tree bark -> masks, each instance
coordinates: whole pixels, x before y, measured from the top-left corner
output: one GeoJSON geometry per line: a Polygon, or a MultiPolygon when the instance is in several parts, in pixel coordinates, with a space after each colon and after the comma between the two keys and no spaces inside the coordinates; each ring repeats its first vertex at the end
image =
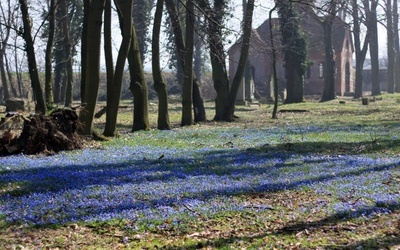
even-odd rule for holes
{"type": "Polygon", "coordinates": [[[212,76],[213,80],[214,88],[216,92],[215,107],[215,112],[214,121],[222,121],[225,110],[225,107],[228,101],[229,90],[230,88],[228,75],[226,67],[225,62],[226,57],[222,37],[223,39],[223,27],[220,25],[223,21],[225,14],[226,1],[222,0],[216,0],[214,3],[214,7],[212,11],[208,5],[207,8],[209,11],[210,20],[208,22],[208,34],[210,53],[210,57],[212,68],[212,76]]]}
{"type": "Polygon", "coordinates": [[[149,130],[150,128],[149,124],[148,103],[148,89],[144,74],[142,63],[140,56],[140,51],[134,23],[133,23],[131,44],[128,56],[130,77],[131,77],[130,89],[134,97],[134,106],[133,121],[132,132],[142,130],[149,130]]]}
{"type": "Polygon", "coordinates": [[[272,114],[272,119],[277,119],[278,99],[278,86],[277,71],[276,67],[277,55],[275,46],[274,42],[274,38],[272,20],[272,15],[273,11],[277,8],[276,3],[273,8],[270,10],[269,15],[269,20],[270,38],[272,53],[272,80],[274,84],[274,106],[272,114]]]}
{"type": "Polygon", "coordinates": [[[55,33],[55,15],[56,7],[55,0],[50,0],[49,14],[48,17],[49,33],[47,42],[46,46],[45,65],[45,93],[46,103],[48,107],[52,105],[53,105],[54,101],[53,88],[53,76],[52,71],[53,71],[52,67],[53,55],[54,37],[55,33]]]}
{"type": "Polygon", "coordinates": [[[306,72],[307,56],[307,47],[305,38],[301,34],[301,28],[299,22],[299,18],[297,13],[297,9],[293,3],[289,1],[280,1],[278,5],[279,10],[278,10],[280,18],[280,23],[282,35],[282,42],[285,65],[285,74],[287,82],[287,97],[284,103],[298,103],[304,101],[303,93],[304,81],[304,76],[306,72]]]}
{"type": "Polygon", "coordinates": [[[387,34],[387,57],[388,61],[387,70],[387,89],[388,93],[394,93],[395,91],[394,72],[395,68],[395,59],[394,38],[393,25],[392,4],[392,0],[386,0],[386,12],[387,22],[386,26],[387,34]]]}
{"type": "Polygon", "coordinates": [[[122,87],[122,83],[126,59],[131,45],[132,33],[133,28],[132,21],[132,0],[116,0],[115,3],[117,7],[122,33],[123,38],[120,46],[113,79],[112,84],[107,86],[107,107],[106,124],[104,132],[104,135],[109,136],[115,136],[118,110],[120,99],[122,87]]]}
{"type": "Polygon", "coordinates": [[[335,65],[333,49],[332,40],[332,25],[333,17],[326,17],[322,24],[324,32],[325,54],[324,79],[324,86],[323,95],[320,102],[329,101],[335,99],[336,95],[335,90],[335,65]]]}
{"type": "Polygon", "coordinates": [[[5,58],[5,47],[7,42],[2,41],[2,44],[0,48],[0,70],[2,85],[3,94],[3,98],[4,100],[8,100],[10,97],[8,83],[6,75],[5,64],[4,62],[5,58]]]}
{"type": "Polygon", "coordinates": [[[393,0],[393,21],[394,25],[393,27],[394,33],[394,37],[395,57],[395,71],[394,69],[395,75],[395,92],[398,93],[400,92],[400,44],[399,27],[399,23],[398,4],[398,0],[393,0]]]}
{"type": "Polygon", "coordinates": [[[160,64],[160,32],[162,17],[164,0],[157,0],[156,9],[154,19],[152,41],[152,68],[153,72],[154,88],[157,93],[159,101],[158,104],[158,111],[157,128],[161,130],[170,130],[170,123],[168,107],[168,94],[166,86],[164,79],[162,75],[160,64]]]}
{"type": "Polygon", "coordinates": [[[60,10],[62,14],[62,23],[63,45],[65,56],[65,63],[66,67],[65,72],[66,72],[65,93],[65,98],[64,103],[65,107],[70,107],[72,104],[72,93],[73,71],[72,66],[71,43],[69,31],[69,23],[68,8],[68,4],[67,0],[63,0],[60,4],[60,10]]]}
{"type": "Polygon", "coordinates": [[[185,42],[184,65],[184,80],[183,84],[182,107],[182,111],[181,126],[188,126],[193,124],[192,108],[193,102],[193,57],[194,35],[194,26],[193,28],[194,20],[194,5],[192,0],[186,0],[186,31],[185,42]]]}
{"type": "Polygon", "coordinates": [[[37,67],[33,39],[31,33],[31,21],[28,11],[28,5],[26,0],[19,0],[22,16],[24,29],[23,30],[23,37],[25,41],[25,48],[27,55],[29,72],[31,80],[31,84],[35,99],[36,103],[35,111],[45,114],[46,112],[46,107],[44,98],[42,90],[40,83],[37,67]]]}
{"type": "Polygon", "coordinates": [[[245,65],[247,60],[250,43],[250,39],[252,27],[252,19],[254,7],[254,0],[248,0],[246,11],[246,17],[244,21],[241,52],[236,73],[232,82],[231,88],[228,97],[227,103],[224,109],[223,120],[228,122],[234,120],[234,114],[236,98],[238,91],[244,75],[245,65]]]}
{"type": "Polygon", "coordinates": [[[106,0],[105,6],[104,17],[104,51],[105,57],[106,75],[107,93],[109,92],[108,88],[112,85],[112,83],[114,76],[114,67],[113,56],[112,49],[113,51],[112,38],[112,9],[111,0],[106,0]]]}
{"type": "Polygon", "coordinates": [[[3,90],[3,94],[4,100],[8,100],[10,98],[10,94],[9,87],[11,87],[12,89],[11,78],[7,79],[7,73],[11,73],[7,69],[7,65],[6,50],[10,36],[11,27],[13,20],[13,16],[15,11],[16,10],[12,11],[13,8],[10,3],[10,0],[7,0],[6,4],[3,5],[3,2],[0,6],[0,10],[3,16],[2,18],[4,21],[3,25],[0,28],[1,41],[0,46],[0,71],[3,90]]]}
{"type": "Polygon", "coordinates": [[[378,4],[378,0],[371,0],[373,1],[364,0],[364,6],[366,6],[367,11],[366,15],[367,23],[367,28],[370,35],[369,52],[370,50],[371,66],[372,96],[380,95],[381,93],[379,77],[379,50],[378,37],[377,22],[378,24],[377,17],[377,12],[376,14],[378,4]],[[372,4],[369,6],[369,2],[372,4]]]}
{"type": "Polygon", "coordinates": [[[85,94],[86,84],[86,78],[87,52],[86,48],[88,47],[88,30],[89,16],[91,1],[93,0],[83,0],[84,10],[83,9],[84,14],[82,27],[81,48],[82,46],[81,53],[81,63],[82,67],[81,72],[81,81],[80,79],[81,85],[80,91],[81,99],[81,103],[84,104],[86,103],[85,97],[86,93],[85,94]]]}
{"type": "Polygon", "coordinates": [[[93,135],[93,125],[94,113],[97,101],[100,77],[100,51],[101,37],[102,17],[105,4],[105,0],[92,0],[89,6],[89,10],[87,20],[86,47],[82,48],[86,56],[84,69],[85,81],[83,92],[84,94],[83,100],[85,101],[80,113],[80,119],[82,126],[82,133],[86,135],[93,135]]]}
{"type": "Polygon", "coordinates": [[[133,2],[133,6],[136,10],[136,11],[132,13],[133,22],[135,23],[136,29],[136,33],[138,38],[139,46],[142,62],[146,59],[145,58],[147,50],[147,43],[148,38],[147,38],[149,26],[150,26],[150,19],[151,11],[153,7],[154,3],[154,0],[132,0],[133,2]]]}
{"type": "MultiPolygon", "coordinates": [[[[182,83],[185,76],[184,72],[185,62],[185,58],[184,51],[186,51],[186,48],[181,25],[179,20],[179,16],[177,11],[176,6],[173,0],[165,0],[166,7],[170,17],[173,29],[176,46],[176,51],[178,58],[178,80],[180,81],[182,76],[182,83]],[[182,71],[183,75],[180,73],[182,71]]],[[[193,76],[192,85],[191,89],[196,89],[191,92],[195,95],[194,99],[200,101],[196,102],[192,102],[194,111],[204,115],[205,118],[205,113],[204,104],[198,105],[204,99],[202,99],[200,90],[195,90],[199,87],[198,81],[193,76]]],[[[194,74],[192,71],[192,77],[194,74]]],[[[200,116],[199,117],[200,120],[200,116]]]]}
{"type": "Polygon", "coordinates": [[[363,67],[367,51],[368,51],[369,35],[368,31],[365,37],[363,45],[361,47],[361,40],[360,36],[361,32],[361,21],[359,17],[359,6],[357,0],[352,0],[352,6],[353,28],[354,45],[355,51],[355,56],[356,62],[355,69],[356,67],[355,74],[355,87],[354,98],[361,98],[363,95],[363,67]]]}

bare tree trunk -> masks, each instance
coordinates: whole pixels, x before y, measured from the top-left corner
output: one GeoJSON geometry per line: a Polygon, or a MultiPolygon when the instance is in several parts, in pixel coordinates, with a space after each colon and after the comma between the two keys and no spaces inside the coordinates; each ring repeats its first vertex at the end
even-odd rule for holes
{"type": "Polygon", "coordinates": [[[234,117],[235,104],[238,91],[244,75],[245,65],[247,60],[250,43],[250,39],[252,27],[252,19],[254,7],[254,0],[248,0],[246,11],[246,17],[244,21],[241,52],[236,73],[232,82],[231,88],[229,94],[228,99],[223,116],[223,121],[233,121],[234,117]]]}
{"type": "Polygon", "coordinates": [[[87,56],[88,38],[88,23],[91,1],[95,1],[93,0],[83,0],[84,6],[84,15],[82,28],[81,47],[82,47],[81,54],[81,87],[80,91],[81,99],[82,106],[86,103],[85,97],[86,93],[85,94],[86,84],[86,69],[87,65],[86,60],[87,60],[87,56]]]}
{"type": "MultiPolygon", "coordinates": [[[[18,62],[18,53],[16,49],[14,51],[15,72],[15,73],[17,80],[18,87],[21,97],[26,96],[24,95],[27,93],[23,92],[23,86],[22,78],[19,66],[17,62],[18,62]]],[[[15,49],[17,46],[17,39],[15,39],[14,44],[15,49]]]]}
{"type": "Polygon", "coordinates": [[[366,16],[367,28],[370,35],[369,49],[370,53],[371,62],[371,66],[372,94],[373,96],[382,94],[381,93],[379,75],[379,46],[378,41],[377,18],[377,12],[376,14],[378,4],[378,0],[373,0],[369,1],[367,0],[363,0],[366,11],[366,16]],[[368,3],[371,2],[371,5],[368,3]]]}
{"type": "Polygon", "coordinates": [[[69,25],[68,8],[68,4],[67,0],[63,0],[60,6],[60,10],[62,13],[63,20],[62,21],[63,25],[62,26],[63,42],[65,54],[66,72],[66,77],[65,100],[64,104],[66,107],[70,107],[72,103],[72,92],[73,72],[72,65],[71,44],[69,32],[69,25]]]}
{"type": "Polygon", "coordinates": [[[356,62],[355,69],[356,67],[355,74],[355,89],[354,98],[359,98],[363,96],[363,67],[366,55],[368,48],[369,34],[367,31],[366,37],[365,35],[363,46],[361,46],[361,40],[360,36],[361,32],[361,21],[359,17],[359,9],[358,11],[359,6],[357,0],[352,0],[352,7],[353,27],[355,55],[356,62]]]}
{"type": "Polygon", "coordinates": [[[132,132],[142,130],[149,130],[150,128],[149,124],[148,101],[148,87],[144,75],[142,63],[140,55],[140,51],[135,29],[134,25],[133,23],[131,44],[128,57],[129,65],[130,76],[131,78],[130,89],[134,97],[134,106],[133,121],[132,132]]]}
{"type": "Polygon", "coordinates": [[[120,46],[113,79],[112,84],[107,86],[107,106],[106,127],[105,125],[104,135],[109,136],[115,136],[117,117],[122,87],[122,83],[126,59],[131,45],[132,33],[132,1],[117,0],[115,3],[117,7],[122,33],[123,38],[120,46]]]}
{"type": "Polygon", "coordinates": [[[152,68],[153,72],[154,88],[157,93],[159,101],[158,106],[158,111],[157,128],[161,130],[170,130],[170,123],[168,107],[168,95],[166,85],[164,79],[162,75],[160,64],[160,50],[159,46],[160,40],[160,30],[162,18],[163,8],[163,0],[157,0],[156,9],[154,19],[153,29],[152,44],[152,68]]]}
{"type": "Polygon", "coordinates": [[[185,126],[192,125],[193,123],[192,109],[193,101],[192,94],[193,96],[193,57],[194,35],[194,26],[193,28],[194,20],[194,5],[192,0],[186,0],[186,32],[184,60],[184,80],[183,84],[182,107],[182,113],[181,126],[185,126]]]}
{"type": "MultiPolygon", "coordinates": [[[[180,77],[182,77],[182,83],[185,76],[184,72],[185,62],[185,58],[184,51],[186,51],[185,41],[184,41],[182,29],[179,19],[179,16],[175,4],[173,0],[165,0],[166,4],[167,10],[171,19],[171,23],[173,28],[174,36],[176,45],[176,49],[178,58],[178,81],[180,81],[180,77]],[[179,73],[182,72],[183,74],[179,73]]],[[[198,102],[192,102],[193,109],[200,114],[204,114],[205,118],[205,113],[204,104],[198,105],[202,100],[201,93],[199,89],[198,81],[193,77],[192,86],[191,88],[196,90],[191,92],[193,93],[191,94],[196,95],[195,100],[198,100],[198,102]]],[[[193,71],[191,75],[194,75],[193,71]]],[[[200,116],[199,117],[200,120],[200,116]]]]}
{"type": "Polygon", "coordinates": [[[0,50],[0,71],[2,84],[3,96],[4,100],[8,100],[10,97],[8,83],[6,75],[5,65],[4,60],[5,55],[4,52],[4,47],[5,45],[3,41],[0,50]]]}
{"type": "Polygon", "coordinates": [[[229,89],[230,89],[228,75],[226,67],[225,62],[226,57],[222,37],[223,39],[223,27],[220,25],[223,21],[225,14],[226,1],[222,0],[215,0],[213,11],[208,5],[210,19],[208,22],[208,34],[209,40],[210,56],[212,68],[212,76],[215,90],[217,95],[215,101],[215,112],[214,121],[222,121],[225,107],[228,101],[229,89]]]}
{"type": "Polygon", "coordinates": [[[395,88],[394,75],[395,59],[394,38],[393,25],[392,4],[392,0],[386,0],[386,12],[387,22],[386,26],[387,34],[387,57],[388,61],[387,70],[387,89],[388,93],[394,93],[395,88]]]}
{"type": "Polygon", "coordinates": [[[82,126],[82,133],[86,135],[93,135],[93,125],[94,113],[97,101],[100,77],[100,51],[101,37],[102,17],[105,4],[105,0],[92,0],[90,4],[86,6],[89,10],[87,20],[86,47],[82,47],[82,51],[85,51],[86,59],[85,58],[86,65],[82,67],[86,72],[82,72],[86,77],[83,91],[84,95],[83,98],[84,102],[80,114],[80,119],[82,126]]]}
{"type": "Polygon", "coordinates": [[[12,93],[12,96],[17,97],[21,95],[19,94],[16,88],[15,83],[11,69],[9,63],[8,59],[6,56],[4,57],[5,69],[7,73],[7,80],[11,89],[12,93]]]}
{"type": "Polygon", "coordinates": [[[57,57],[55,59],[54,79],[53,94],[54,92],[54,101],[55,103],[59,103],[63,101],[63,99],[64,95],[60,94],[62,93],[62,89],[63,73],[64,66],[62,61],[59,61],[63,58],[57,57]]]}
{"type": "Polygon", "coordinates": [[[45,93],[46,103],[48,107],[52,105],[53,105],[54,101],[53,88],[53,76],[52,72],[53,72],[52,66],[53,54],[54,39],[55,29],[55,15],[56,7],[55,0],[50,0],[49,14],[48,17],[49,33],[47,42],[46,46],[45,65],[45,93]]]}
{"type": "Polygon", "coordinates": [[[12,8],[13,8],[10,3],[10,0],[8,0],[6,4],[3,5],[3,2],[0,6],[0,10],[2,14],[0,17],[1,17],[3,21],[3,25],[1,25],[0,30],[0,37],[1,41],[0,46],[0,70],[3,92],[4,101],[10,98],[9,86],[8,85],[9,82],[6,75],[6,50],[8,42],[10,36],[10,32],[13,15],[12,8]]]}
{"type": "Polygon", "coordinates": [[[106,0],[105,6],[104,17],[104,52],[105,56],[106,74],[107,93],[111,91],[109,89],[112,84],[114,76],[114,67],[113,56],[112,49],[113,51],[112,38],[112,7],[111,0],[106,0]]]}
{"type": "Polygon", "coordinates": [[[324,32],[325,54],[324,77],[324,88],[323,95],[321,99],[321,102],[327,101],[335,99],[335,64],[333,51],[332,38],[332,21],[331,17],[326,17],[322,24],[324,32]]]}
{"type": "Polygon", "coordinates": [[[277,71],[276,67],[277,55],[275,46],[274,42],[274,38],[272,20],[272,15],[273,11],[277,8],[276,3],[273,8],[270,10],[269,15],[269,20],[270,38],[272,53],[272,78],[274,85],[274,106],[272,115],[272,119],[277,119],[278,99],[278,86],[277,71]]]}
{"type": "Polygon", "coordinates": [[[395,65],[394,69],[395,77],[394,75],[395,81],[395,92],[398,93],[400,92],[400,46],[399,27],[399,23],[398,4],[398,0],[393,0],[393,19],[394,27],[393,25],[394,34],[394,38],[395,58],[395,65]]]}
{"type": "Polygon", "coordinates": [[[23,35],[26,45],[25,49],[27,54],[28,62],[28,66],[31,80],[31,84],[35,99],[36,103],[36,111],[45,114],[46,112],[46,107],[44,98],[42,90],[40,83],[37,67],[33,39],[31,33],[31,20],[28,11],[28,6],[26,0],[19,0],[22,16],[24,29],[23,30],[23,35]]]}
{"type": "Polygon", "coordinates": [[[304,77],[306,73],[307,57],[307,48],[306,41],[302,33],[298,13],[298,9],[296,5],[290,1],[286,0],[287,1],[281,1],[277,3],[279,16],[280,16],[280,27],[282,35],[282,42],[285,65],[285,74],[287,82],[287,97],[284,103],[298,103],[304,101],[303,93],[304,83],[304,77]]]}

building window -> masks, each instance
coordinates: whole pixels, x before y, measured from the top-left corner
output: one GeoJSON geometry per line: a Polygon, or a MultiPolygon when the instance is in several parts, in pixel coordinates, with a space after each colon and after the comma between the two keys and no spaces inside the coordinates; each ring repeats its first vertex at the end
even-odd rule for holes
{"type": "Polygon", "coordinates": [[[324,77],[324,64],[325,63],[321,62],[319,64],[319,77],[322,78],[324,77]]]}

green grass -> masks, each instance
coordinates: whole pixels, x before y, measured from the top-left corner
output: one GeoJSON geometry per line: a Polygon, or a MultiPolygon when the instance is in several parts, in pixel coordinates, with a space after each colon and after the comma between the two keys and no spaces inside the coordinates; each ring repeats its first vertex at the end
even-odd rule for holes
{"type": "MultiPolygon", "coordinates": [[[[367,216],[351,217],[332,215],[326,207],[332,202],[337,202],[338,196],[318,193],[308,186],[298,189],[279,190],[275,192],[248,192],[229,197],[233,201],[261,208],[242,211],[220,211],[214,214],[204,215],[189,207],[175,218],[154,221],[150,224],[142,221],[118,219],[107,221],[98,221],[70,223],[64,225],[35,227],[27,225],[9,224],[4,216],[0,216],[0,248],[12,249],[18,246],[34,248],[58,249],[153,249],[157,248],[174,249],[400,249],[400,210],[394,207],[391,213],[384,213],[367,216]]],[[[189,128],[180,127],[180,109],[179,102],[171,103],[171,117],[173,131],[155,131],[156,125],[157,105],[152,105],[150,111],[151,131],[130,133],[132,118],[132,109],[128,107],[121,110],[118,122],[119,137],[102,143],[103,148],[141,145],[161,149],[173,148],[179,151],[206,147],[220,150],[236,148],[252,154],[268,157],[275,154],[324,155],[353,155],[363,157],[398,157],[400,152],[400,95],[382,95],[382,101],[371,102],[368,106],[361,105],[361,101],[348,98],[340,98],[347,103],[339,105],[339,100],[322,103],[310,101],[298,104],[280,105],[278,109],[293,110],[306,110],[306,112],[283,112],[278,115],[279,119],[271,119],[272,105],[263,103],[260,107],[238,107],[236,114],[240,118],[232,123],[216,123],[211,121],[194,125],[189,128]],[[268,138],[254,138],[249,142],[243,129],[248,132],[267,129],[273,131],[268,138]]],[[[35,186],[25,182],[0,183],[0,194],[8,194],[16,196],[24,195],[30,192],[52,189],[58,190],[64,184],[45,181],[35,186]]],[[[391,193],[400,192],[396,188],[400,179],[400,172],[397,167],[391,171],[391,183],[387,184],[391,193]]],[[[313,171],[312,163],[305,163],[297,158],[284,164],[299,167],[305,172],[313,171]]],[[[225,175],[231,170],[219,165],[209,165],[209,171],[218,175],[225,175]]],[[[214,113],[211,102],[207,102],[207,119],[212,120],[214,113]]],[[[104,116],[96,121],[96,129],[101,131],[104,121],[104,116]]],[[[200,166],[192,164],[181,171],[192,172],[200,166]]],[[[152,159],[142,159],[150,162],[155,161],[163,155],[154,155],[152,159]]],[[[348,197],[348,202],[357,202],[358,197],[348,197]]],[[[79,151],[66,153],[79,157],[79,151]]],[[[166,164],[165,170],[174,168],[166,164]]],[[[281,172],[294,170],[289,168],[281,172]]]]}

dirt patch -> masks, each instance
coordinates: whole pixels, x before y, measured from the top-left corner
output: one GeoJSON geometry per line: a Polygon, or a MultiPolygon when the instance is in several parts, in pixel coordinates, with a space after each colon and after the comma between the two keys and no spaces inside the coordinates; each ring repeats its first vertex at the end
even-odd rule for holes
{"type": "Polygon", "coordinates": [[[26,117],[18,113],[13,114],[5,118],[1,125],[0,150],[0,156],[23,153],[24,154],[38,154],[42,153],[47,154],[53,154],[61,151],[79,149],[84,146],[84,138],[77,133],[79,121],[76,111],[69,109],[57,109],[49,115],[35,114],[26,117]]]}

